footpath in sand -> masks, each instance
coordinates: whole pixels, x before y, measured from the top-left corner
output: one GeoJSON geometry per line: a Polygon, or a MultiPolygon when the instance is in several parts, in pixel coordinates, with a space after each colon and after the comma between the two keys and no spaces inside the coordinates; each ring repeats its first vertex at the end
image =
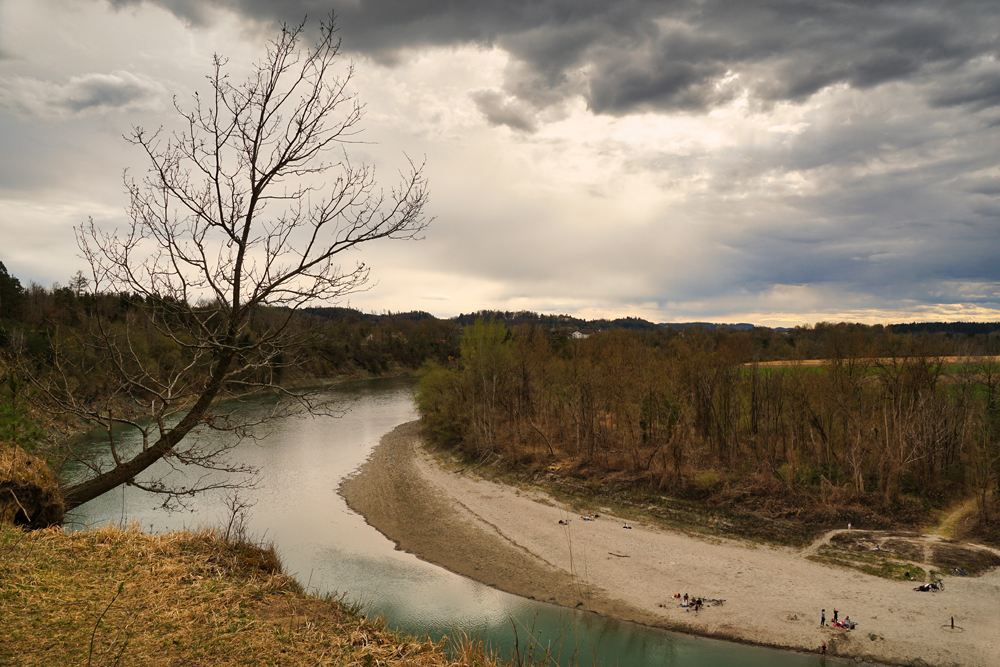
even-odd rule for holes
{"type": "Polygon", "coordinates": [[[340,488],[349,505],[402,549],[458,573],[514,594],[682,632],[813,653],[825,642],[831,655],[887,664],[978,667],[1000,666],[1000,569],[979,577],[949,577],[944,592],[920,593],[912,590],[914,583],[887,580],[853,571],[825,566],[805,559],[810,550],[766,547],[739,541],[693,537],[638,523],[624,530],[624,521],[593,507],[602,516],[590,522],[542,493],[499,484],[443,469],[422,447],[418,423],[412,421],[387,434],[363,468],[340,488]],[[674,593],[726,600],[724,605],[704,608],[697,615],[678,606],[674,593]],[[820,626],[820,609],[825,609],[829,623],[834,608],[860,625],[853,630],[820,626]]]}

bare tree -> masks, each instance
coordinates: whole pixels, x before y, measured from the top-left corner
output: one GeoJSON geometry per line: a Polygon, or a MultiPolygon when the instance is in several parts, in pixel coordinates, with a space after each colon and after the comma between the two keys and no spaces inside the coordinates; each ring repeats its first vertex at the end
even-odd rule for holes
{"type": "MultiPolygon", "coordinates": [[[[189,106],[174,101],[185,128],[172,133],[135,127],[127,140],[145,151],[151,166],[142,180],[126,179],[131,223],[124,229],[104,231],[91,220],[78,228],[77,242],[90,266],[94,293],[130,295],[134,307],[128,316],[111,322],[99,312],[88,313],[81,326],[56,338],[53,373],[34,374],[38,396],[49,409],[104,425],[111,436],[111,459],[88,461],[87,477],[62,489],[67,510],[125,483],[177,498],[208,487],[229,485],[214,476],[187,488],[172,488],[161,479],[140,481],[139,475],[161,459],[211,470],[244,470],[228,460],[229,445],[204,448],[197,437],[181,443],[196,428],[222,429],[245,437],[254,425],[216,400],[266,389],[283,391],[277,381],[281,370],[297,364],[296,351],[316,333],[297,311],[308,304],[335,301],[364,287],[369,275],[365,264],[341,265],[340,254],[374,240],[416,238],[430,221],[423,216],[428,194],[422,165],[413,164],[389,193],[378,188],[372,167],[351,163],[346,147],[355,141],[364,108],[348,89],[354,70],[335,74],[340,45],[332,15],[311,47],[302,46],[305,24],[283,27],[244,83],[230,83],[225,57],[214,56],[208,96],[195,94],[189,106]],[[141,432],[141,447],[124,452],[114,440],[114,425],[129,424],[141,432]],[[99,390],[83,391],[80,377],[99,378],[99,390]]],[[[324,409],[316,394],[287,391],[280,406],[316,411],[324,409]]]]}
{"type": "Polygon", "coordinates": [[[69,287],[73,294],[78,298],[86,294],[90,280],[84,275],[82,271],[78,271],[70,278],[69,287]]]}

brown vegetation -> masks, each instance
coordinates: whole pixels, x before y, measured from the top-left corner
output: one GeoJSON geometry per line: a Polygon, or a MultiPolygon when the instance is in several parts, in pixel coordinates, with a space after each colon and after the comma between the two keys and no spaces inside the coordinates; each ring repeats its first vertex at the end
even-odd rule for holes
{"type": "Polygon", "coordinates": [[[126,530],[109,527],[78,533],[65,533],[58,527],[29,533],[0,523],[0,578],[4,583],[0,601],[4,638],[0,645],[0,663],[42,667],[57,664],[94,665],[382,665],[445,666],[502,664],[469,638],[439,643],[419,641],[387,631],[381,621],[369,619],[336,601],[307,597],[294,580],[282,574],[276,552],[239,540],[228,540],[212,531],[144,535],[134,527],[126,530]]]}
{"type": "Polygon", "coordinates": [[[990,490],[997,486],[1000,447],[1000,375],[990,360],[972,360],[948,374],[932,340],[886,336],[876,345],[848,326],[827,332],[829,356],[822,367],[767,368],[752,364],[754,345],[750,336],[700,330],[649,332],[609,331],[575,342],[529,326],[509,331],[501,323],[481,321],[466,329],[459,365],[428,368],[420,386],[420,409],[432,439],[458,446],[471,456],[529,470],[590,480],[594,486],[620,487],[747,512],[761,518],[818,526],[845,524],[877,528],[925,523],[929,508],[976,494],[980,524],[991,517],[990,490]]]}
{"type": "Polygon", "coordinates": [[[61,524],[64,513],[64,507],[55,477],[43,459],[27,454],[21,447],[0,442],[0,524],[7,523],[33,528],[61,524]]]}

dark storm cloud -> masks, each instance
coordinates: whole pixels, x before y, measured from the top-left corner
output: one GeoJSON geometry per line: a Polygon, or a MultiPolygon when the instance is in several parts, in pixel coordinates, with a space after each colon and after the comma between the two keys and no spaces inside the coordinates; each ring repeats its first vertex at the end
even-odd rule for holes
{"type": "Polygon", "coordinates": [[[591,109],[600,113],[616,113],[640,110],[672,109],[698,111],[728,101],[736,91],[730,86],[720,85],[728,70],[726,63],[712,55],[726,50],[726,45],[709,44],[707,39],[693,37],[685,31],[678,31],[674,34],[664,34],[659,30],[643,36],[641,46],[628,39],[591,49],[588,101],[591,109]]]}
{"type": "MultiPolygon", "coordinates": [[[[1000,68],[997,63],[1000,14],[992,0],[958,2],[865,0],[830,2],[792,0],[752,1],[568,0],[447,2],[443,0],[335,0],[332,4],[344,33],[345,47],[390,64],[411,48],[473,44],[503,47],[517,62],[507,83],[507,92],[538,106],[556,103],[564,96],[582,94],[595,112],[617,114],[640,110],[707,110],[730,99],[735,89],[725,85],[736,74],[753,97],[764,103],[803,100],[825,87],[840,83],[863,89],[893,81],[922,81],[928,77],[957,76],[953,84],[939,80],[933,93],[936,105],[996,106],[1000,68]]],[[[306,14],[316,19],[330,11],[326,0],[219,0],[214,6],[234,10],[251,20],[299,22],[306,14]]],[[[152,0],[195,25],[211,19],[205,3],[189,0],[152,0]]],[[[140,0],[112,0],[115,6],[136,5],[140,0]]]]}
{"type": "Polygon", "coordinates": [[[993,70],[980,72],[967,76],[944,82],[937,93],[932,98],[932,103],[941,107],[967,105],[975,109],[980,109],[997,106],[1000,102],[1000,70],[993,70]]]}

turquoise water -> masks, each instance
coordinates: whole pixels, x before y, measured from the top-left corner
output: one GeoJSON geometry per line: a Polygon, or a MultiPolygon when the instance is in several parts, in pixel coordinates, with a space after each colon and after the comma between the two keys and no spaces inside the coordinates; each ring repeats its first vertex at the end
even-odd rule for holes
{"type": "MultiPolygon", "coordinates": [[[[400,551],[347,506],[337,492],[341,480],[357,469],[388,430],[417,417],[412,398],[412,380],[393,379],[354,383],[337,392],[351,408],[343,417],[289,418],[274,422],[257,440],[240,445],[240,460],[259,468],[262,474],[255,487],[241,494],[254,503],[248,528],[255,537],[275,542],[286,568],[311,592],[343,594],[346,601],[359,604],[370,613],[384,616],[391,627],[436,638],[457,630],[479,635],[503,651],[533,646],[536,654],[548,653],[558,665],[696,666],[703,667],[797,667],[853,664],[822,657],[751,647],[677,634],[519,598],[452,573],[400,551]]],[[[161,498],[132,488],[115,490],[74,510],[66,519],[71,528],[138,521],[144,529],[154,531],[224,524],[229,519],[223,493],[206,493],[195,498],[187,511],[169,513],[160,508],[161,498]]],[[[100,448],[100,438],[96,435],[82,446],[100,448]]],[[[196,437],[219,438],[220,434],[204,431],[196,437]]],[[[166,465],[152,474],[166,473],[166,465]]]]}

